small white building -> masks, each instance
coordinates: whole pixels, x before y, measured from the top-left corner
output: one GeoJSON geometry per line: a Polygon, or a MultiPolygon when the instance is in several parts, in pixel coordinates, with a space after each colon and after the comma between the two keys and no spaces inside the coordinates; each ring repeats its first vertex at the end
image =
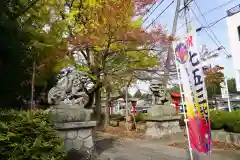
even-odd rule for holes
{"type": "Polygon", "coordinates": [[[235,69],[235,75],[236,85],[237,91],[240,91],[240,62],[239,64],[240,56],[240,4],[232,8],[227,11],[227,16],[228,16],[226,20],[227,21],[228,31],[229,44],[232,56],[234,71],[235,69]]]}

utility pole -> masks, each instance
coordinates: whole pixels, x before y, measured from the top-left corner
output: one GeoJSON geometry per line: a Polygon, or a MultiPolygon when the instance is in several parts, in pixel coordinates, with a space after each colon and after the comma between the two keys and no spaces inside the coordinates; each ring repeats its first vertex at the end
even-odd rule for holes
{"type": "Polygon", "coordinates": [[[126,119],[125,117],[126,122],[126,126],[127,132],[129,128],[128,127],[128,85],[126,85],[125,96],[125,113],[126,119]]]}
{"type": "Polygon", "coordinates": [[[189,17],[188,10],[188,6],[187,6],[189,2],[189,0],[184,0],[184,14],[185,18],[186,30],[188,34],[189,30],[189,17]]]}
{"type": "MultiPolygon", "coordinates": [[[[164,74],[166,74],[166,75],[163,80],[163,83],[166,88],[169,78],[169,70],[171,66],[171,63],[173,59],[173,55],[172,44],[168,50],[167,57],[165,65],[164,74]]],[[[175,14],[173,22],[172,30],[171,35],[171,37],[174,37],[176,33],[178,20],[179,16],[179,12],[180,8],[181,0],[177,0],[176,11],[175,9],[175,14]]]]}

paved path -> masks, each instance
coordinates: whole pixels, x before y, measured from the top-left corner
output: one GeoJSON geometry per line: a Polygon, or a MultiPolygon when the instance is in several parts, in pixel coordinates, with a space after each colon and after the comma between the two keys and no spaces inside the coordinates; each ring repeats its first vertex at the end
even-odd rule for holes
{"type": "MultiPolygon", "coordinates": [[[[167,146],[170,140],[174,139],[174,137],[164,141],[165,140],[134,140],[120,139],[112,137],[108,137],[110,138],[102,138],[97,141],[96,146],[98,152],[101,156],[102,157],[109,157],[110,160],[187,160],[187,151],[183,149],[167,146]]],[[[202,156],[200,160],[239,160],[240,154],[240,153],[223,151],[223,152],[218,151],[214,151],[212,155],[210,157],[208,156],[202,156]]]]}

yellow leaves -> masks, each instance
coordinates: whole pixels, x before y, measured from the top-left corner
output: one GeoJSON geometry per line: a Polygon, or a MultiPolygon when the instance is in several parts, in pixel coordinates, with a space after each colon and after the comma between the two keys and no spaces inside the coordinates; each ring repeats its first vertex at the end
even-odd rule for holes
{"type": "Polygon", "coordinates": [[[59,60],[57,64],[54,69],[55,72],[59,72],[61,69],[75,65],[75,63],[76,63],[74,59],[67,56],[66,55],[63,59],[59,60]]]}
{"type": "Polygon", "coordinates": [[[159,64],[158,59],[152,55],[150,54],[148,50],[143,50],[139,49],[138,51],[134,51],[128,52],[126,53],[128,57],[134,60],[131,64],[133,67],[138,68],[144,68],[153,67],[159,64]]]}
{"type": "Polygon", "coordinates": [[[75,24],[75,16],[81,12],[77,9],[76,8],[72,8],[70,13],[68,15],[68,19],[70,20],[71,24],[75,24]]]}
{"type": "Polygon", "coordinates": [[[136,20],[132,21],[131,25],[134,27],[142,27],[142,16],[138,16],[136,20]]]}
{"type": "Polygon", "coordinates": [[[85,27],[81,24],[77,24],[75,27],[75,31],[73,32],[82,33],[83,32],[85,27]]]}
{"type": "Polygon", "coordinates": [[[98,0],[85,0],[84,4],[90,6],[90,7],[92,6],[96,7],[94,6],[100,6],[101,2],[100,4],[98,0]]]}
{"type": "Polygon", "coordinates": [[[88,74],[88,78],[89,76],[92,80],[96,80],[96,76],[91,74],[90,73],[89,68],[88,68],[85,66],[76,65],[77,70],[84,72],[88,74]]]}

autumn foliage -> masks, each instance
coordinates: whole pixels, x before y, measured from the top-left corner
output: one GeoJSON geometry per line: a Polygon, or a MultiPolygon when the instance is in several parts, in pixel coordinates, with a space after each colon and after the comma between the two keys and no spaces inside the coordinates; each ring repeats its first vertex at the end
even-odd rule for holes
{"type": "Polygon", "coordinates": [[[220,92],[220,83],[224,81],[224,73],[223,75],[222,71],[224,68],[220,66],[217,66],[210,68],[206,70],[205,71],[205,79],[206,85],[208,92],[208,97],[211,97],[216,94],[220,92]]]}
{"type": "MultiPolygon", "coordinates": [[[[153,0],[106,0],[97,6],[86,5],[79,11],[75,11],[75,9],[72,9],[72,16],[76,17],[80,14],[86,18],[80,17],[74,21],[75,25],[75,29],[72,31],[75,36],[70,38],[71,44],[82,48],[92,46],[97,46],[101,48],[109,44],[114,45],[114,44],[121,45],[125,44],[134,43],[139,46],[149,47],[158,46],[162,46],[168,43],[167,33],[161,25],[157,26],[154,26],[152,30],[148,32],[142,28],[142,15],[146,14],[147,8],[150,4],[156,2],[153,0]],[[84,8],[87,8],[89,15],[81,14],[87,10],[84,8]]],[[[75,7],[79,7],[81,4],[76,4],[75,7]]]]}

